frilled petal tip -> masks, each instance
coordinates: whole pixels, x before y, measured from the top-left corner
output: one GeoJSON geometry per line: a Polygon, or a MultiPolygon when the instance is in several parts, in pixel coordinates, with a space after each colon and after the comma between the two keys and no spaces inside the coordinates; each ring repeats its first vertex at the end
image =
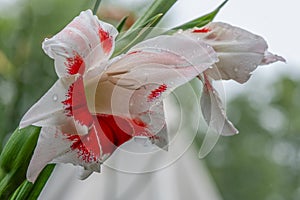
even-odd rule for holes
{"type": "Polygon", "coordinates": [[[279,61],[286,63],[285,57],[284,59],[282,56],[279,56],[275,54],[273,54],[268,51],[266,51],[264,55],[264,57],[261,62],[261,65],[265,65],[273,63],[279,61]]]}
{"type": "Polygon", "coordinates": [[[68,76],[66,75],[82,74],[90,68],[97,66],[103,61],[107,61],[113,52],[115,43],[115,39],[119,32],[113,26],[98,19],[97,16],[93,15],[91,10],[87,10],[80,13],[80,15],[76,17],[62,30],[51,38],[49,39],[46,38],[42,45],[43,49],[47,55],[55,60],[55,68],[59,77],[68,76]]]}

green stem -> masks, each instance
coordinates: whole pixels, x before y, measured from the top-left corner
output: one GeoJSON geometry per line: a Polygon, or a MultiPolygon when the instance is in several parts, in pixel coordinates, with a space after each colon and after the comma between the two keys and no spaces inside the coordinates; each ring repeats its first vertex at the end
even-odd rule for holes
{"type": "Polygon", "coordinates": [[[35,183],[33,184],[30,182],[26,180],[20,185],[20,186],[14,193],[10,198],[10,200],[17,200],[30,199],[34,200],[38,198],[41,192],[49,178],[55,166],[54,164],[50,164],[52,165],[47,165],[41,173],[35,183]]]}
{"type": "Polygon", "coordinates": [[[94,15],[96,15],[100,4],[101,2],[101,0],[97,0],[94,7],[93,12],[94,15]]]}
{"type": "Polygon", "coordinates": [[[0,170],[2,174],[0,181],[0,199],[6,199],[13,194],[16,189],[26,180],[26,174],[29,163],[37,142],[40,130],[39,127],[30,126],[23,129],[17,129],[12,135],[9,140],[6,144],[0,156],[0,170]]]}

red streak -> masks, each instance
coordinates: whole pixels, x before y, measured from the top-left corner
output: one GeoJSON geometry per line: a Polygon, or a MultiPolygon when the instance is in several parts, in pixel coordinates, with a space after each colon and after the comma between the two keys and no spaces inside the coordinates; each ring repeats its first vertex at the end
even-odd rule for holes
{"type": "Polygon", "coordinates": [[[70,147],[72,150],[77,152],[78,158],[82,160],[87,163],[95,162],[101,158],[103,154],[111,154],[120,146],[135,136],[145,136],[154,139],[159,138],[153,134],[149,133],[145,128],[147,125],[139,119],[130,119],[118,116],[102,114],[98,114],[93,116],[94,124],[86,135],[77,135],[65,134],[68,140],[72,142],[70,147]],[[102,150],[102,155],[101,155],[100,147],[98,141],[100,141],[101,148],[102,150]]]}
{"type": "Polygon", "coordinates": [[[74,119],[80,123],[80,124],[85,125],[88,127],[93,123],[93,120],[91,115],[88,109],[85,94],[83,82],[83,79],[84,78],[80,77],[70,86],[66,95],[66,100],[62,101],[64,105],[65,112],[68,117],[74,117],[74,119]]]}
{"type": "Polygon", "coordinates": [[[140,51],[131,51],[133,52],[128,53],[128,55],[131,55],[142,52],[140,51]]]}
{"type": "Polygon", "coordinates": [[[102,144],[103,152],[112,153],[113,150],[120,146],[124,143],[132,138],[133,128],[131,124],[130,120],[127,119],[122,117],[111,115],[107,115],[101,114],[103,115],[97,115],[97,119],[99,123],[102,130],[104,130],[104,136],[105,134],[106,139],[102,137],[103,138],[100,137],[101,142],[102,144]],[[110,130],[110,133],[108,132],[103,129],[104,124],[108,126],[110,130]]]}
{"type": "Polygon", "coordinates": [[[202,29],[197,29],[193,30],[193,33],[207,33],[211,31],[211,29],[207,28],[200,28],[202,29]]]}
{"type": "Polygon", "coordinates": [[[67,58],[65,64],[67,68],[67,72],[71,75],[74,75],[78,73],[82,75],[84,73],[85,67],[84,61],[82,57],[77,53],[75,53],[74,57],[67,58]]]}
{"type": "Polygon", "coordinates": [[[212,91],[214,90],[213,87],[210,82],[207,75],[204,73],[204,86],[205,92],[212,91]]]}
{"type": "Polygon", "coordinates": [[[167,87],[167,85],[165,84],[160,85],[157,89],[152,90],[150,94],[148,96],[148,101],[152,101],[160,96],[161,96],[162,93],[166,91],[167,87]]]}
{"type": "Polygon", "coordinates": [[[135,118],[131,121],[133,121],[135,125],[142,127],[145,127],[143,128],[147,127],[147,124],[140,119],[139,118],[135,118]]]}
{"type": "Polygon", "coordinates": [[[109,53],[111,51],[112,47],[112,37],[109,35],[110,34],[101,28],[99,28],[98,32],[101,44],[102,44],[102,47],[105,53],[109,53]]]}
{"type": "Polygon", "coordinates": [[[88,142],[91,141],[95,141],[93,137],[93,134],[88,134],[90,135],[79,136],[81,135],[67,135],[67,139],[73,142],[71,146],[69,147],[73,150],[77,151],[78,157],[79,158],[83,160],[84,162],[88,163],[97,161],[98,157],[99,159],[100,153],[99,146],[96,148],[91,148],[88,146],[97,146],[94,144],[88,142]]]}

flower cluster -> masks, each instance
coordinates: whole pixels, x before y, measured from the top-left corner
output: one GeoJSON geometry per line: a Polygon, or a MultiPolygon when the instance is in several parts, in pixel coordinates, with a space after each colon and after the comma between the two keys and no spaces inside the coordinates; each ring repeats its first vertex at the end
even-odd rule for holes
{"type": "Polygon", "coordinates": [[[168,129],[165,121],[163,99],[176,88],[196,78],[201,79],[204,88],[201,97],[201,106],[204,118],[217,132],[223,135],[237,134],[237,130],[227,118],[221,101],[211,81],[221,79],[225,80],[232,79],[240,83],[246,82],[249,78],[251,73],[257,66],[285,60],[281,57],[272,54],[267,51],[267,44],[263,38],[239,28],[223,23],[211,23],[201,28],[196,28],[178,32],[172,35],[162,35],[144,41],[134,46],[126,53],[111,59],[115,44],[115,39],[118,33],[113,26],[99,20],[89,9],[83,12],[55,36],[43,42],[43,48],[46,54],[54,59],[56,72],[59,78],[49,91],[27,112],[20,123],[21,128],[32,124],[42,127],[38,142],[27,172],[27,178],[33,182],[47,163],[70,163],[81,166],[84,170],[81,178],[85,178],[94,171],[99,172],[101,164],[122,144],[135,137],[147,137],[154,144],[162,148],[168,148],[168,129]]]}

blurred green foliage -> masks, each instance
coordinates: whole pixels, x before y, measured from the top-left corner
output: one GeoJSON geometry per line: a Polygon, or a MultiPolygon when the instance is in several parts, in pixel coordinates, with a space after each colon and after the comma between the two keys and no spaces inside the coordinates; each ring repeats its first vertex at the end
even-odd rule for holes
{"type": "Polygon", "coordinates": [[[229,114],[229,118],[234,119],[236,126],[240,130],[240,134],[232,137],[221,137],[216,146],[206,160],[209,168],[220,190],[224,200],[242,199],[245,200],[259,199],[270,200],[283,200],[287,199],[294,200],[300,199],[300,106],[299,102],[300,96],[300,80],[292,80],[286,77],[284,77],[268,88],[271,92],[269,100],[264,98],[256,99],[259,96],[253,97],[252,93],[247,93],[240,95],[231,101],[228,108],[229,114]]]}
{"type": "Polygon", "coordinates": [[[25,111],[47,91],[57,78],[54,71],[53,62],[49,57],[44,55],[41,45],[44,38],[54,35],[83,10],[92,7],[95,1],[85,1],[75,0],[71,1],[49,0],[45,1],[31,0],[19,0],[12,8],[8,10],[1,4],[0,21],[0,111],[0,151],[7,140],[7,134],[11,134],[13,130],[17,127],[20,120],[25,111]],[[51,24],[49,21],[51,18],[51,24]]]}
{"type": "MultiPolygon", "coordinates": [[[[264,199],[268,200],[295,199],[300,199],[300,140],[299,136],[300,128],[300,81],[287,78],[281,78],[269,89],[273,91],[271,101],[255,100],[251,94],[242,94],[231,101],[228,108],[229,116],[237,126],[241,133],[233,137],[222,137],[210,155],[205,159],[220,191],[225,200],[248,199],[264,199]]],[[[18,11],[10,10],[13,14],[8,16],[4,15],[4,7],[0,13],[0,137],[0,151],[8,137],[17,126],[22,116],[29,107],[47,91],[57,78],[55,74],[52,60],[44,54],[41,48],[41,44],[45,37],[50,37],[59,31],[81,11],[92,7],[95,1],[68,0],[70,1],[50,0],[41,1],[35,0],[18,0],[16,6],[18,11]]]]}

